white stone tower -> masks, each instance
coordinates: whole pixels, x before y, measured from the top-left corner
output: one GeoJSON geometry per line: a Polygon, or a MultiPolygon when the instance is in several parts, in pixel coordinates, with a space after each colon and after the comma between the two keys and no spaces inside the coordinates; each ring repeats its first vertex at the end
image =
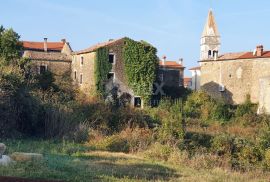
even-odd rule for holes
{"type": "Polygon", "coordinates": [[[207,20],[201,37],[200,56],[200,60],[203,60],[214,59],[218,57],[218,53],[220,48],[221,41],[220,40],[220,35],[218,31],[217,24],[216,24],[212,10],[210,10],[208,14],[207,20]]]}

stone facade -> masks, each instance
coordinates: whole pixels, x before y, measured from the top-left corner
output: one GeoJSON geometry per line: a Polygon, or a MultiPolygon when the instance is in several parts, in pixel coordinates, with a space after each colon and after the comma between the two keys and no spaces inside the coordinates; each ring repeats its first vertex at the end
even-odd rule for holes
{"type": "Polygon", "coordinates": [[[270,68],[270,58],[258,58],[256,59],[246,59],[217,61],[201,62],[201,68],[202,74],[201,83],[202,89],[206,91],[215,98],[222,98],[229,103],[236,104],[242,103],[246,100],[246,96],[250,95],[251,100],[254,104],[259,102],[260,85],[259,79],[270,76],[270,70],[265,68],[270,68]],[[220,90],[223,85],[224,87],[224,91],[220,90]]]}
{"type": "Polygon", "coordinates": [[[33,72],[38,73],[40,72],[40,67],[43,66],[47,67],[46,69],[51,72],[56,76],[59,76],[70,73],[71,67],[71,61],[62,61],[38,60],[32,60],[32,68],[33,72]]]}
{"type": "Polygon", "coordinates": [[[96,91],[94,70],[96,55],[96,49],[103,47],[107,47],[109,50],[109,55],[114,55],[114,63],[112,63],[112,69],[110,73],[115,74],[112,81],[108,80],[106,84],[106,89],[109,91],[114,88],[117,88],[117,92],[120,97],[123,95],[129,95],[131,103],[134,99],[134,93],[131,88],[128,87],[128,84],[124,74],[124,61],[122,57],[122,51],[124,44],[124,38],[115,40],[93,46],[88,49],[80,51],[73,53],[72,70],[72,77],[74,81],[79,87],[81,91],[86,94],[91,94],[96,91]],[[81,73],[83,75],[83,79],[80,84],[80,77],[81,73]],[[80,64],[83,56],[83,65],[80,64]],[[77,79],[75,79],[75,71],[77,75],[77,79]]]}
{"type": "Polygon", "coordinates": [[[261,78],[260,81],[260,88],[259,99],[259,103],[258,114],[264,114],[262,113],[270,114],[270,77],[265,77],[267,78],[261,78]]]}
{"type": "Polygon", "coordinates": [[[246,101],[247,96],[250,96],[251,102],[260,104],[259,111],[265,108],[270,112],[269,101],[269,96],[267,90],[269,90],[270,86],[268,83],[270,75],[270,51],[264,51],[262,45],[256,47],[255,52],[250,52],[228,53],[206,59],[200,59],[201,73],[201,86],[202,90],[206,91],[209,95],[216,99],[221,99],[228,103],[233,104],[240,104],[246,101]]]}
{"type": "Polygon", "coordinates": [[[32,71],[37,74],[39,74],[43,69],[51,72],[56,76],[60,76],[65,74],[69,74],[71,70],[71,54],[72,50],[68,42],[67,43],[64,39],[60,42],[47,42],[47,40],[45,37],[44,42],[35,42],[23,41],[23,52],[22,57],[27,58],[31,60],[32,67],[32,71]]]}
{"type": "Polygon", "coordinates": [[[72,56],[72,73],[71,73],[74,84],[76,84],[79,88],[79,89],[85,93],[91,93],[96,90],[95,89],[94,66],[96,54],[95,52],[89,52],[91,53],[77,54],[79,55],[76,54],[72,56]]]}

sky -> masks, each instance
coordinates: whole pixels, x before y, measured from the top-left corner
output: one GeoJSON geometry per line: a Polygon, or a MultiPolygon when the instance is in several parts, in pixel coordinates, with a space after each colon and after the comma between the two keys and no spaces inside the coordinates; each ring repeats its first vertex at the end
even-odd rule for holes
{"type": "Polygon", "coordinates": [[[157,0],[9,0],[1,2],[0,23],[6,28],[12,28],[21,35],[21,40],[36,41],[43,41],[43,37],[47,37],[49,41],[59,41],[64,38],[70,43],[73,50],[79,50],[87,48],[94,44],[123,37],[129,37],[135,40],[144,40],[150,43],[158,49],[158,56],[166,55],[167,60],[177,60],[180,58],[184,58],[185,75],[190,76],[188,69],[198,65],[200,50],[200,39],[209,9],[212,8],[221,36],[221,53],[232,52],[253,51],[256,45],[262,44],[266,49],[270,50],[270,0],[157,0]]]}

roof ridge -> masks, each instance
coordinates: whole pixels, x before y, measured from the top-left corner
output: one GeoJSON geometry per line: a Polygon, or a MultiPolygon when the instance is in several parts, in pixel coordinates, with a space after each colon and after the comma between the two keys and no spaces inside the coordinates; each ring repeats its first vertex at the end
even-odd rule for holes
{"type": "Polygon", "coordinates": [[[98,49],[99,48],[103,47],[108,46],[121,40],[125,39],[127,37],[124,37],[116,39],[111,40],[111,39],[108,41],[98,43],[91,46],[85,49],[73,52],[75,53],[73,54],[80,54],[92,52],[98,49]]]}

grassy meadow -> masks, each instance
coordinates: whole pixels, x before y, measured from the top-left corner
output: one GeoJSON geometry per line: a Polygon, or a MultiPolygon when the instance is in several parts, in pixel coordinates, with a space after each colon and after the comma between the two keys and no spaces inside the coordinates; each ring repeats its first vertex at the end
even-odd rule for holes
{"type": "Polygon", "coordinates": [[[40,161],[22,162],[18,162],[6,167],[0,167],[0,176],[12,176],[29,178],[34,179],[49,179],[71,181],[77,182],[92,181],[208,181],[218,181],[222,182],[235,181],[269,181],[269,175],[255,172],[243,173],[226,170],[217,167],[212,169],[196,169],[184,164],[180,164],[176,165],[169,162],[165,162],[161,160],[151,160],[139,153],[135,154],[127,154],[119,152],[109,152],[96,150],[93,146],[64,142],[66,141],[59,142],[39,140],[7,140],[6,143],[8,147],[8,154],[16,151],[25,152],[36,152],[44,154],[44,160],[40,161]]]}

